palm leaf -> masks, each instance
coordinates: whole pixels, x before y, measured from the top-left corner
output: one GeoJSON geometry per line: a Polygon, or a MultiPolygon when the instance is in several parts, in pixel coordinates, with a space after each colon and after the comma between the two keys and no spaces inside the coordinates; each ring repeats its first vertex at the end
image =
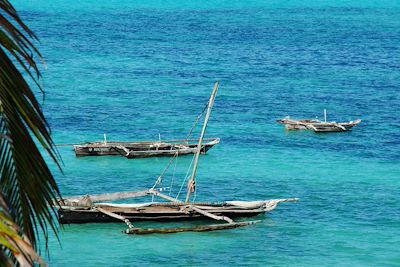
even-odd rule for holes
{"type": "MultiPolygon", "coordinates": [[[[42,90],[39,82],[41,75],[35,60],[43,58],[33,44],[31,40],[36,38],[32,31],[24,24],[11,4],[5,0],[0,0],[0,139],[0,192],[4,198],[4,209],[12,220],[18,225],[20,233],[27,238],[32,247],[37,248],[38,234],[40,228],[43,233],[47,244],[48,234],[48,226],[56,233],[56,223],[53,218],[54,211],[52,199],[61,197],[56,183],[36,144],[37,142],[47,152],[61,170],[59,163],[60,159],[50,135],[50,129],[37,100],[28,83],[24,78],[17,66],[26,73],[38,88],[42,90]]],[[[13,245],[26,246],[18,241],[13,245]]],[[[5,255],[3,250],[0,259],[5,255]]],[[[8,240],[3,238],[4,243],[8,240]]],[[[0,228],[2,234],[4,229],[0,228]]]]}
{"type": "MultiPolygon", "coordinates": [[[[3,254],[4,259],[2,262],[6,266],[13,266],[13,263],[11,259],[7,259],[11,256],[22,266],[34,266],[35,263],[38,263],[42,266],[46,266],[45,262],[43,261],[26,238],[20,233],[19,228],[12,220],[4,211],[0,211],[0,243],[3,248],[3,254]],[[8,254],[8,257],[5,256],[8,254]]],[[[2,258],[0,255],[0,259],[2,258]]]]}

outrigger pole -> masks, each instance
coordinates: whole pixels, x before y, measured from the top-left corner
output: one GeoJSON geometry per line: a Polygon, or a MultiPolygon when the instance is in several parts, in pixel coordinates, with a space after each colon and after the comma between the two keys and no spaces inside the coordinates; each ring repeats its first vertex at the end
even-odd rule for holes
{"type": "Polygon", "coordinates": [[[219,87],[219,82],[218,80],[215,84],[212,94],[210,98],[204,123],[203,126],[196,153],[192,172],[191,176],[188,182],[187,189],[187,194],[185,202],[189,202],[190,196],[195,187],[195,177],[196,175],[199,158],[201,152],[203,139],[207,128],[207,124],[209,119],[216,95],[219,87]]]}

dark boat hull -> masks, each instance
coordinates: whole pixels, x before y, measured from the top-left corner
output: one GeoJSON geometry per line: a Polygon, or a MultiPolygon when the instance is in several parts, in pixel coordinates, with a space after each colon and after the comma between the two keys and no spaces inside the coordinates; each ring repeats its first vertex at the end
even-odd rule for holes
{"type": "MultiPolygon", "coordinates": [[[[139,142],[135,143],[113,142],[101,143],[103,142],[94,143],[90,143],[82,145],[75,145],[74,149],[76,156],[80,157],[83,156],[104,156],[108,155],[117,156],[124,156],[128,158],[164,157],[173,156],[177,153],[180,155],[193,154],[197,152],[197,144],[193,143],[185,143],[169,142],[167,141],[162,143],[152,142],[139,142]]],[[[201,151],[204,154],[215,145],[219,143],[219,139],[215,138],[210,141],[203,144],[201,151]]]]}
{"type": "MultiPolygon", "coordinates": [[[[59,224],[72,224],[95,223],[106,223],[121,222],[118,219],[111,217],[100,212],[78,211],[75,211],[59,210],[59,224]]],[[[119,213],[119,215],[123,216],[128,219],[132,222],[145,221],[158,221],[162,222],[175,221],[188,221],[210,219],[205,216],[193,213],[191,214],[184,214],[177,212],[176,214],[172,213],[167,215],[162,213],[143,214],[119,213]]],[[[239,213],[235,212],[226,212],[212,213],[220,216],[228,216],[229,218],[246,217],[250,217],[258,215],[264,213],[261,209],[256,211],[239,213]]]]}
{"type": "Polygon", "coordinates": [[[60,224],[83,223],[98,223],[119,222],[120,220],[110,216],[109,216],[99,210],[103,209],[126,218],[133,222],[136,221],[186,221],[204,219],[208,218],[188,208],[189,205],[194,205],[218,216],[227,216],[231,218],[255,216],[265,212],[264,207],[246,208],[242,208],[222,203],[195,203],[191,204],[181,203],[164,203],[162,204],[152,204],[141,206],[143,205],[132,207],[124,207],[106,206],[102,205],[94,207],[62,207],[58,210],[59,220],[60,224]]]}

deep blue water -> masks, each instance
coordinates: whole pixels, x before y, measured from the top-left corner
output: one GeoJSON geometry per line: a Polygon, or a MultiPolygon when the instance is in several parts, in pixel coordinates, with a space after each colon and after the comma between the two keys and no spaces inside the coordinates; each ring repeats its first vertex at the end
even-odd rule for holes
{"type": "MultiPolygon", "coordinates": [[[[13,1],[22,16],[40,39],[39,47],[46,60],[47,68],[43,70],[46,99],[43,106],[57,144],[77,143],[102,139],[104,132],[112,140],[157,140],[159,132],[164,140],[185,137],[196,117],[206,103],[216,80],[220,80],[220,88],[206,135],[221,137],[221,143],[201,158],[197,184],[198,188],[197,200],[266,199],[273,198],[298,197],[302,200],[296,204],[285,204],[266,216],[257,217],[263,221],[252,227],[209,233],[188,233],[172,235],[128,236],[122,234],[123,224],[98,225],[94,224],[65,226],[60,232],[61,246],[51,237],[49,265],[54,266],[140,266],[144,265],[195,266],[247,266],[400,266],[400,203],[400,122],[400,4],[396,1],[251,1],[186,1],[87,1],[83,2],[39,1],[13,1]],[[349,133],[317,134],[306,132],[287,132],[274,121],[287,115],[299,118],[323,117],[323,108],[328,109],[328,119],[338,121],[362,119],[362,124],[349,133]]],[[[151,186],[170,159],[151,159],[129,160],[114,157],[76,158],[70,147],[59,147],[64,163],[65,176],[53,169],[63,196],[142,189],[151,186]]],[[[191,161],[191,156],[179,158],[176,167],[173,190],[177,191],[191,161]]]]}

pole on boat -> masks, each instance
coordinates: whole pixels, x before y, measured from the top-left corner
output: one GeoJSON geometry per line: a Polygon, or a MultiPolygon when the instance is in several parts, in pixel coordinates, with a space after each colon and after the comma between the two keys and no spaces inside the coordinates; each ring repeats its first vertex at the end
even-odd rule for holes
{"type": "Polygon", "coordinates": [[[324,118],[325,124],[327,121],[327,113],[325,108],[324,110],[324,118]]]}
{"type": "Polygon", "coordinates": [[[107,145],[107,140],[106,133],[102,134],[104,135],[104,144],[107,145]]]}
{"type": "Polygon", "coordinates": [[[211,112],[214,102],[219,86],[219,82],[218,80],[215,84],[212,94],[210,98],[205,119],[202,130],[198,145],[197,146],[197,151],[196,151],[194,163],[192,173],[190,178],[188,182],[188,189],[186,198],[185,202],[189,202],[191,191],[195,184],[195,177],[199,160],[199,157],[201,152],[202,146],[202,142],[206,131],[207,125],[211,112]]]}

